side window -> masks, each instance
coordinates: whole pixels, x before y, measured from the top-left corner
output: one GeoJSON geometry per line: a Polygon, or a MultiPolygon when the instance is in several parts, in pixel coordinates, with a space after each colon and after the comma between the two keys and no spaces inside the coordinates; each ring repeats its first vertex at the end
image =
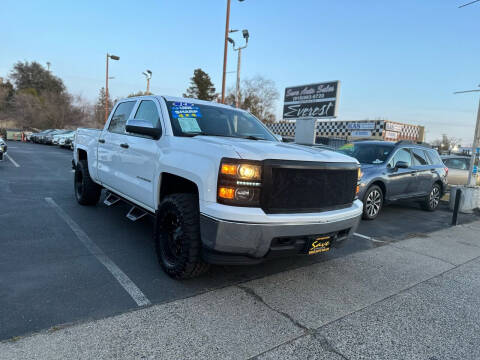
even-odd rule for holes
{"type": "Polygon", "coordinates": [[[395,166],[398,161],[403,161],[407,163],[409,168],[412,164],[411,155],[409,150],[407,149],[401,149],[397,151],[398,152],[394,155],[393,162],[393,167],[395,167],[395,166]]]}
{"type": "Polygon", "coordinates": [[[414,162],[415,165],[417,166],[428,165],[428,161],[425,155],[423,150],[414,148],[412,151],[414,162]]]}
{"type": "Polygon", "coordinates": [[[428,155],[432,163],[433,164],[440,165],[444,163],[442,161],[436,150],[432,149],[433,150],[428,150],[428,155]]]}
{"type": "Polygon", "coordinates": [[[140,104],[134,118],[136,119],[143,120],[151,122],[153,127],[159,127],[159,114],[156,105],[153,101],[149,100],[145,100],[140,102],[140,104]]]}
{"type": "Polygon", "coordinates": [[[110,122],[109,126],[108,131],[115,133],[124,134],[125,132],[125,126],[131,112],[136,102],[137,101],[128,101],[119,104],[114,113],[110,122]]]}

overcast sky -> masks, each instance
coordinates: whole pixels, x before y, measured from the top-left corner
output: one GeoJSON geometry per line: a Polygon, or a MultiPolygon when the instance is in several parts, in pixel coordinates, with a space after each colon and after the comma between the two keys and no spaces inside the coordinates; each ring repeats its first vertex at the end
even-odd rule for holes
{"type": "MultiPolygon", "coordinates": [[[[338,114],[341,120],[386,118],[395,121],[426,125],[428,141],[444,133],[462,138],[464,143],[471,143],[480,93],[453,95],[453,91],[476,88],[480,83],[480,2],[458,10],[461,0],[404,0],[400,1],[316,0],[232,0],[231,28],[248,29],[251,36],[242,60],[242,77],[251,77],[259,74],[274,81],[280,94],[277,116],[281,117],[281,105],[285,87],[339,79],[342,83],[338,114]]],[[[20,1],[2,0],[0,7],[2,40],[0,44],[0,76],[6,76],[17,60],[51,62],[53,72],[64,80],[70,92],[94,101],[105,80],[105,55],[107,51],[121,57],[120,61],[111,63],[110,91],[113,97],[121,97],[146,88],[142,72],[147,68],[153,71],[151,89],[155,94],[181,95],[185,90],[194,69],[200,67],[210,75],[218,91],[221,87],[226,0],[217,0],[71,1],[52,0],[20,1]]],[[[236,56],[229,52],[228,71],[236,70],[236,56]]],[[[227,87],[235,86],[235,73],[227,74],[227,87]]]]}

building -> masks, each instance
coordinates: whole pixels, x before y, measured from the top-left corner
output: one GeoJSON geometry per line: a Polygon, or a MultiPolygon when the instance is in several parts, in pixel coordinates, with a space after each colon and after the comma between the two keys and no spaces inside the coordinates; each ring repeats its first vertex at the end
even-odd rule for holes
{"type": "MultiPolygon", "coordinates": [[[[383,120],[364,120],[354,121],[318,120],[315,128],[317,138],[334,138],[347,140],[364,139],[373,139],[390,141],[409,140],[423,142],[425,135],[425,130],[423,126],[414,125],[383,120]]],[[[287,137],[295,137],[295,121],[283,121],[278,123],[268,124],[269,128],[275,133],[287,137]]]]}

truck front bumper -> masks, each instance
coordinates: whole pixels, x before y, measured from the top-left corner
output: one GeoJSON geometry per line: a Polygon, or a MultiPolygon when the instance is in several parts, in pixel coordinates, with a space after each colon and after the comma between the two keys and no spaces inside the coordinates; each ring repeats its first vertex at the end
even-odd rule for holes
{"type": "Polygon", "coordinates": [[[355,201],[351,207],[340,210],[335,210],[335,217],[328,212],[315,214],[315,220],[312,221],[312,213],[308,217],[308,221],[302,221],[296,217],[294,221],[265,223],[237,222],[230,220],[219,219],[202,213],[200,219],[200,226],[204,260],[210,263],[235,265],[259,263],[269,258],[281,256],[288,256],[294,254],[305,254],[307,249],[310,244],[312,237],[328,235],[332,239],[331,246],[338,247],[356,230],[361,217],[363,204],[359,201],[355,201]]]}

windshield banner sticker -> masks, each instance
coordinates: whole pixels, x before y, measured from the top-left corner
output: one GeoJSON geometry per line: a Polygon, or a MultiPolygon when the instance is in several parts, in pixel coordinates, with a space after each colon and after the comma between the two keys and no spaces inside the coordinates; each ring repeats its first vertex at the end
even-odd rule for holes
{"type": "Polygon", "coordinates": [[[188,103],[184,103],[176,102],[175,101],[174,106],[171,107],[172,117],[177,119],[180,118],[198,118],[202,117],[202,115],[199,107],[194,105],[195,104],[188,103]]]}

